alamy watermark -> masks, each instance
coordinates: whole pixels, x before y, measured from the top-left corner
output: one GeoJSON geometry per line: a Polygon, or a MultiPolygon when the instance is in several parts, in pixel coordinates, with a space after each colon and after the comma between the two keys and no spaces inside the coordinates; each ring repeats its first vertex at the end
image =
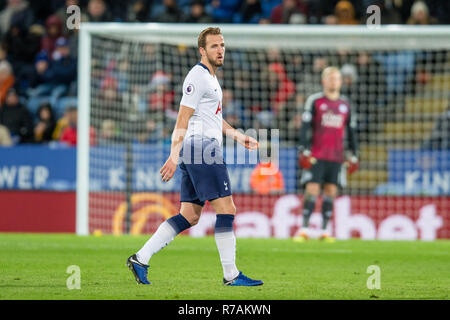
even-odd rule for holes
{"type": "Polygon", "coordinates": [[[236,134],[234,130],[225,131],[225,138],[222,144],[214,138],[216,131],[212,129],[210,133],[206,130],[185,138],[186,130],[178,130],[176,129],[172,135],[177,142],[178,137],[184,137],[182,153],[179,159],[179,163],[190,164],[205,164],[209,165],[216,164],[250,164],[255,165],[259,162],[268,163],[272,165],[261,168],[261,175],[273,175],[278,171],[280,142],[279,135],[279,129],[249,129],[245,131],[238,129],[239,133],[236,134]],[[258,143],[258,149],[246,151],[245,145],[241,145],[247,140],[241,141],[247,137],[253,137],[258,143]],[[226,150],[225,155],[224,159],[224,150],[226,150]]]}
{"type": "Polygon", "coordinates": [[[366,272],[367,274],[371,274],[368,278],[366,284],[367,288],[371,290],[376,289],[381,289],[381,270],[379,266],[377,265],[370,265],[369,267],[368,265],[366,272]]]}
{"type": "Polygon", "coordinates": [[[366,12],[366,13],[371,15],[367,18],[366,23],[367,28],[372,29],[376,29],[380,28],[381,24],[381,10],[379,6],[375,5],[371,5],[367,7],[366,12]]]}
{"type": "Polygon", "coordinates": [[[75,5],[71,5],[67,7],[66,12],[68,16],[67,20],[66,18],[66,23],[67,29],[71,30],[75,29],[79,29],[80,25],[81,17],[81,10],[79,6],[75,5]]]}
{"type": "Polygon", "coordinates": [[[79,266],[75,265],[71,265],[67,267],[66,272],[66,273],[71,275],[66,279],[66,285],[69,290],[71,290],[75,289],[80,290],[81,288],[81,271],[79,266]]]}

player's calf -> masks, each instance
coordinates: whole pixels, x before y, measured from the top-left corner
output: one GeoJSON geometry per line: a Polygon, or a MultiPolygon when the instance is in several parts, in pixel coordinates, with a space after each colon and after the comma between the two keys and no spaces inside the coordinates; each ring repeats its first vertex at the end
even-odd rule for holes
{"type": "Polygon", "coordinates": [[[309,227],[309,221],[312,214],[315,208],[317,197],[306,193],[304,197],[304,201],[302,213],[303,217],[302,229],[301,227],[297,232],[294,237],[294,240],[300,242],[304,241],[308,239],[309,227]]]}

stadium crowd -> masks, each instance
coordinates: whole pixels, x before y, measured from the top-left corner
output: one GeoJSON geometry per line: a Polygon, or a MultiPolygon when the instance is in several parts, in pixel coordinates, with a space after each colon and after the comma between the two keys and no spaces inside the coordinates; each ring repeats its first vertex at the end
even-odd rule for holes
{"type": "MultiPolygon", "coordinates": [[[[381,8],[381,24],[450,24],[450,5],[449,1],[385,0],[346,1],[342,0],[192,0],[84,0],[52,0],[46,1],[0,0],[0,145],[13,145],[19,143],[46,143],[59,140],[70,145],[76,145],[77,97],[77,63],[78,35],[76,29],[69,30],[66,25],[67,7],[78,4],[81,8],[81,22],[148,22],[298,24],[329,24],[352,25],[365,23],[367,6],[374,4],[381,8]]],[[[247,65],[256,66],[258,82],[248,78],[251,74],[243,70],[223,71],[224,93],[223,99],[224,115],[231,124],[237,127],[279,127],[286,140],[290,130],[299,128],[302,119],[293,116],[304,103],[305,96],[320,88],[319,74],[327,65],[338,64],[344,77],[344,92],[349,94],[356,104],[372,110],[389,98],[389,89],[401,94],[410,81],[414,81],[424,58],[413,52],[402,52],[398,59],[404,69],[404,78],[399,80],[385,70],[392,59],[382,54],[377,57],[365,52],[342,52],[330,55],[324,53],[320,55],[308,53],[301,55],[269,49],[266,56],[247,65]],[[258,92],[258,97],[250,99],[243,95],[249,91],[258,92]],[[372,99],[368,89],[383,92],[372,99]],[[262,88],[264,81],[269,88],[262,88]]],[[[181,48],[173,46],[168,48],[172,53],[163,70],[144,69],[151,77],[149,83],[144,83],[139,96],[146,95],[137,108],[146,115],[137,127],[133,138],[140,142],[150,142],[168,138],[167,124],[176,118],[176,103],[179,99],[179,87],[183,74],[172,70],[176,57],[189,53],[182,70],[188,70],[198,58],[194,48],[181,48]]],[[[120,121],[131,114],[127,108],[128,102],[123,94],[130,83],[139,84],[139,80],[132,79],[130,63],[109,57],[102,59],[93,57],[93,86],[99,90],[94,90],[93,104],[98,103],[100,108],[107,107],[115,111],[93,120],[92,143],[102,144],[123,139],[124,128],[119,128],[120,121]]],[[[151,45],[143,45],[135,62],[139,65],[152,65],[152,56],[157,49],[151,45]]],[[[239,54],[231,55],[234,62],[244,65],[249,62],[239,54]]],[[[363,116],[361,131],[367,130],[371,120],[364,120],[364,110],[358,110],[363,116]]]]}

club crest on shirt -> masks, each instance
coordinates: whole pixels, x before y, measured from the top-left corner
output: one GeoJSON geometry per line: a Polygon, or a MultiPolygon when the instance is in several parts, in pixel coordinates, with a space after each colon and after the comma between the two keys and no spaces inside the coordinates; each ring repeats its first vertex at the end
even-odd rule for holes
{"type": "Polygon", "coordinates": [[[194,88],[193,84],[188,84],[188,85],[185,89],[185,94],[189,95],[193,94],[194,90],[195,92],[195,86],[194,88]]]}
{"type": "Polygon", "coordinates": [[[340,104],[339,107],[339,111],[342,113],[347,113],[348,111],[348,107],[344,104],[340,104]]]}

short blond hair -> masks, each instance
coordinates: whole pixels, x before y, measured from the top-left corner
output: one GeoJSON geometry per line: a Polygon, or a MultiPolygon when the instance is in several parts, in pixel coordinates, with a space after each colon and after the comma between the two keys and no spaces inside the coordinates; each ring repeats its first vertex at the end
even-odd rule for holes
{"type": "Polygon", "coordinates": [[[217,27],[210,27],[208,28],[203,30],[200,34],[198,38],[198,48],[205,48],[206,46],[206,39],[207,35],[221,35],[221,29],[217,27]]]}
{"type": "Polygon", "coordinates": [[[321,74],[321,78],[322,80],[330,74],[337,72],[338,73],[341,75],[340,69],[334,66],[329,66],[324,69],[321,74]]]}

